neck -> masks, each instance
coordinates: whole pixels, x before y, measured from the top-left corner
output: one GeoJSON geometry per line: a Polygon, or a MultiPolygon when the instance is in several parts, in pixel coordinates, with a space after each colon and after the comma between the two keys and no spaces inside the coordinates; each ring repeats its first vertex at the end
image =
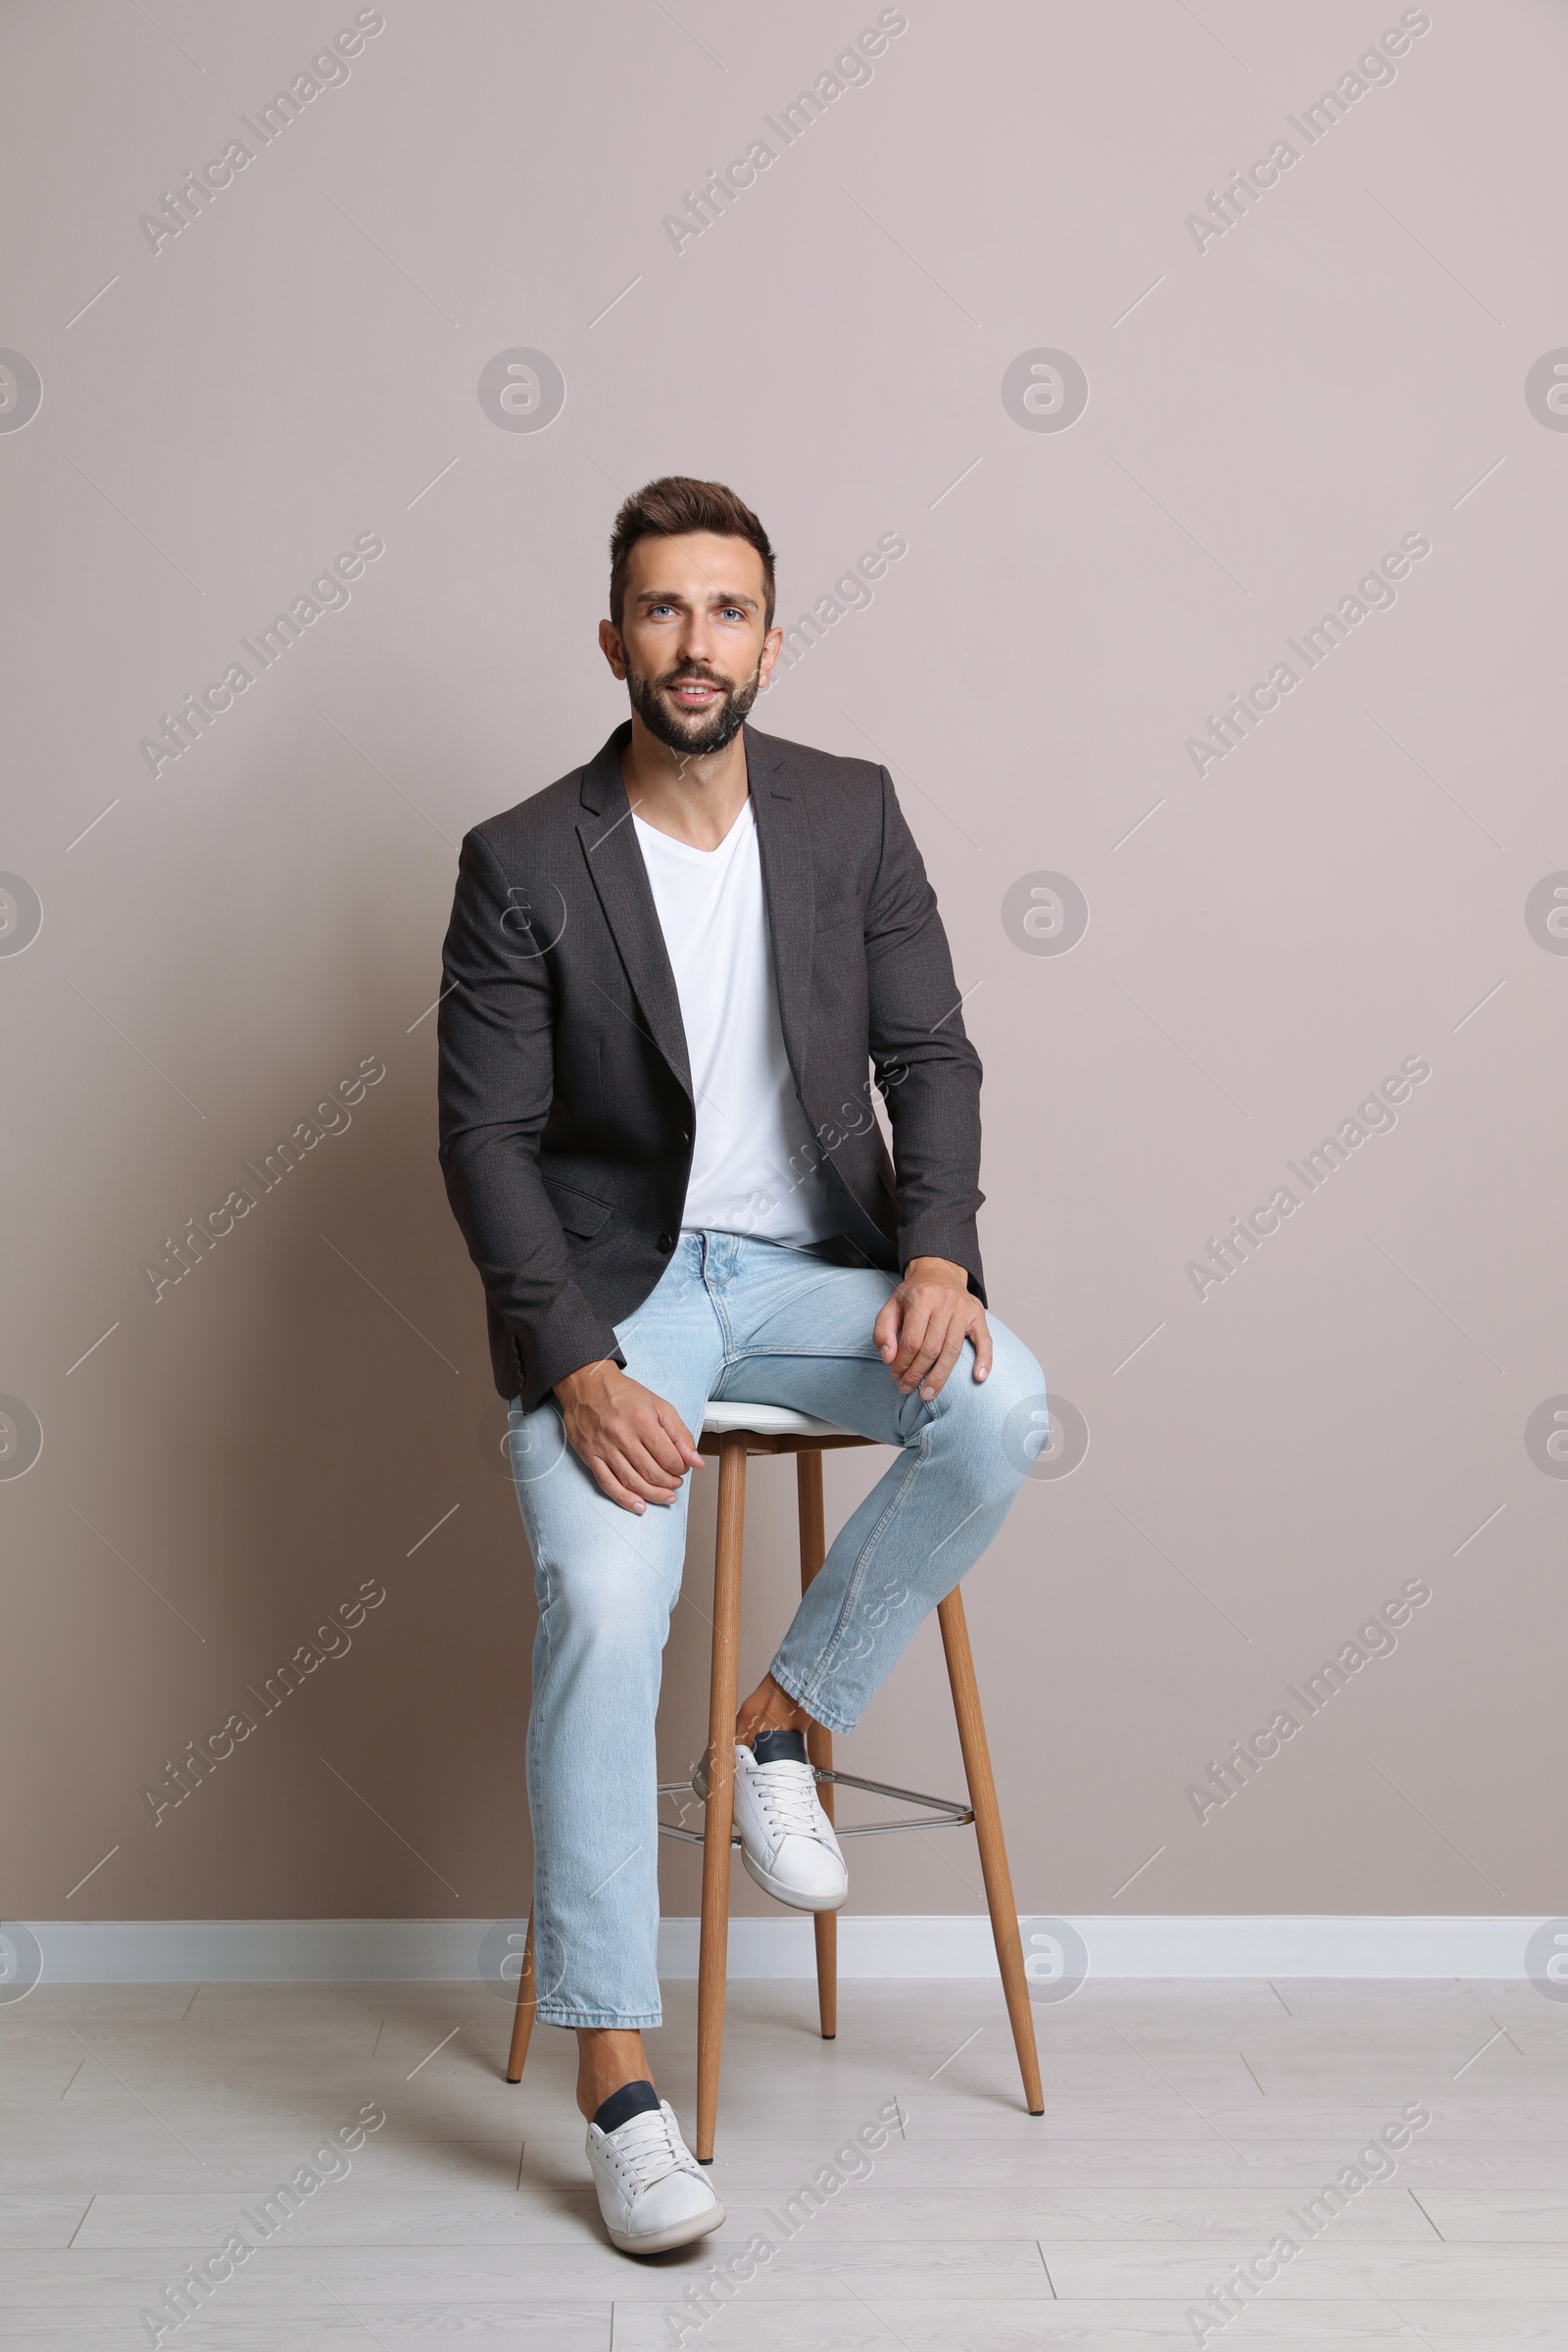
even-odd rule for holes
{"type": "Polygon", "coordinates": [[[748,774],[743,731],[720,752],[700,757],[674,751],[652,734],[634,710],[631,739],[619,755],[620,770],[628,801],[638,817],[658,830],[699,849],[716,848],[727,835],[748,797],[748,774]]]}

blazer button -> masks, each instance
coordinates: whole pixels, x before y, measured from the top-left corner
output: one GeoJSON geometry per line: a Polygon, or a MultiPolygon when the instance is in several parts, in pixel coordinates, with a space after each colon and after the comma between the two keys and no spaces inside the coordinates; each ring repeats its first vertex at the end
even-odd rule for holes
{"type": "Polygon", "coordinates": [[[661,1252],[671,1252],[674,1246],[673,1238],[668,1232],[658,1235],[657,1246],[661,1252]]]}

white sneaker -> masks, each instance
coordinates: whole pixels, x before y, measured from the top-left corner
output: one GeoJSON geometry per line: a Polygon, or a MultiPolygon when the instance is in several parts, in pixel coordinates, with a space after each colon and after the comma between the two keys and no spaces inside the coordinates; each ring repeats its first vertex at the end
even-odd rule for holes
{"type": "MultiPolygon", "coordinates": [[[[743,1865],[756,1883],[781,1902],[810,1912],[835,1911],[848,1895],[847,1866],[833,1829],[817,1797],[814,1774],[807,1757],[804,1734],[778,1731],[759,1734],[757,1750],[738,1743],[734,1750],[734,1822],[741,1838],[743,1865]]],[[[706,1759],[692,1778],[695,1791],[707,1801],[706,1759]]]]}
{"type": "Polygon", "coordinates": [[[726,2220],[724,2208],[684,2142],[670,2104],[661,2099],[657,2108],[638,2113],[608,2132],[589,2121],[586,2148],[605,2224],[614,2247],[630,2254],[649,2255],[670,2250],[716,2229],[726,2220]]]}

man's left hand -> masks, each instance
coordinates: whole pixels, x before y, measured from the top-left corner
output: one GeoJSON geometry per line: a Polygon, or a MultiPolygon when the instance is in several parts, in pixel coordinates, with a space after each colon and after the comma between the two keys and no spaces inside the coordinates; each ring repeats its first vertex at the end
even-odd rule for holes
{"type": "Polygon", "coordinates": [[[901,1284],[877,1315],[872,1337],[903,1396],[917,1390],[925,1401],[937,1396],[956,1361],[966,1338],[974,1344],[974,1380],[983,1382],[992,1366],[993,1349],[984,1308],[969,1292],[967,1272],[961,1265],[936,1257],[920,1257],[909,1261],[901,1284]]]}

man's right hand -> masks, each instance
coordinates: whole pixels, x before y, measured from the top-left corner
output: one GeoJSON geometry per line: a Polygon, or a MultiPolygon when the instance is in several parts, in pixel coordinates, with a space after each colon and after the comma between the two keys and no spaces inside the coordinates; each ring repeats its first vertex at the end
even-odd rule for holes
{"type": "Polygon", "coordinates": [[[610,1498],[632,1513],[643,1514],[649,1502],[667,1504],[678,1494],[686,1470],[700,1468],[704,1460],[683,1421],[668,1402],[634,1380],[609,1358],[575,1369],[555,1384],[555,1395],[561,1403],[567,1442],[610,1498]]]}

